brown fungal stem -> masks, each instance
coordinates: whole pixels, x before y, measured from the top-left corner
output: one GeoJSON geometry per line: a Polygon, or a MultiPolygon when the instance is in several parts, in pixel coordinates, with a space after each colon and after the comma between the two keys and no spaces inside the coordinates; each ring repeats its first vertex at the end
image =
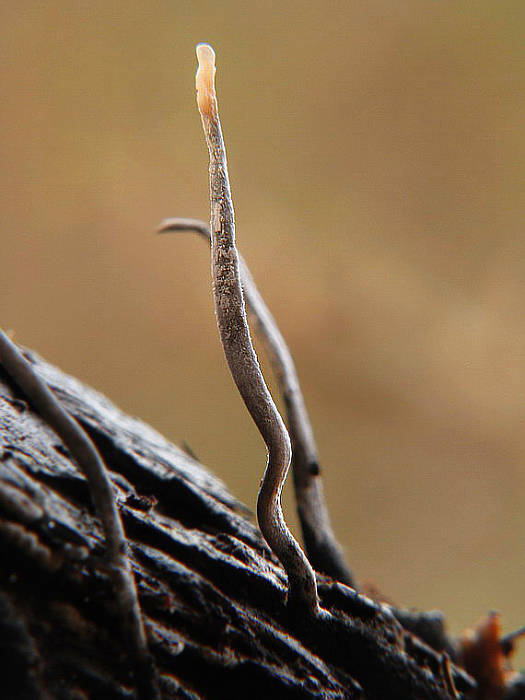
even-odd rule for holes
{"type": "Polygon", "coordinates": [[[280,501],[282,488],[291,462],[291,443],[283,421],[266,386],[251,340],[246,317],[235,239],[234,211],[230,190],[226,154],[219,117],[214,83],[215,67],[215,53],[208,44],[199,44],[196,49],[199,66],[196,77],[197,101],[210,158],[209,167],[210,197],[211,202],[212,264],[213,294],[218,328],[225,355],[233,378],[249,412],[264,440],[268,450],[268,462],[257,500],[257,517],[263,536],[282,564],[288,576],[289,603],[315,615],[319,612],[319,607],[315,575],[304,553],[291,534],[285,522],[280,501]]]}
{"type": "MultiPolygon", "coordinates": [[[[292,470],[297,507],[302,529],[305,548],[309,561],[315,569],[355,588],[355,580],[332,530],[324,495],[317,447],[293,358],[274,318],[263,299],[242,256],[238,253],[241,283],[247,307],[253,318],[276,377],[284,401],[292,447],[292,470]]],[[[162,222],[157,232],[195,231],[211,243],[211,231],[204,221],[186,218],[170,218],[162,222]]]]}
{"type": "Polygon", "coordinates": [[[106,541],[106,552],[109,572],[124,626],[124,634],[131,648],[138,696],[141,700],[160,700],[157,672],[149,652],[146,633],[133,573],[128,555],[128,547],[123,526],[117,506],[107,468],[94,444],[79,423],[67,412],[47,385],[38,375],[28,360],[4,332],[0,328],[0,364],[23,392],[35,408],[65,444],[87,479],[97,515],[101,521],[106,541]]]}

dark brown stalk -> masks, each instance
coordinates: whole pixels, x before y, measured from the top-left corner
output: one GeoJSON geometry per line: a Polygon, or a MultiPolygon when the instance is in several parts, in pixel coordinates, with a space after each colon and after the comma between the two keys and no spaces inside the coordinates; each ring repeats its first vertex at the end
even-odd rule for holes
{"type": "Polygon", "coordinates": [[[63,407],[44,381],[38,376],[30,363],[5,333],[0,328],[0,363],[7,373],[19,387],[35,408],[65,444],[87,479],[97,515],[101,521],[106,541],[106,553],[109,572],[124,626],[124,636],[131,649],[138,696],[141,700],[159,700],[160,696],[156,669],[148,649],[148,644],[133,573],[128,555],[128,545],[107,469],[95,446],[85,431],[63,407]]]}
{"type": "Polygon", "coordinates": [[[223,348],[232,376],[243,399],[266,444],[268,451],[268,462],[257,500],[257,515],[262,534],[283,565],[288,577],[290,604],[315,615],[319,612],[319,607],[315,575],[304,553],[291,534],[285,522],[280,501],[282,488],[290,465],[291,447],[289,436],[266,385],[252,344],[246,318],[235,239],[234,213],[228,175],[227,162],[214,86],[215,56],[213,49],[204,43],[197,46],[199,66],[196,78],[197,100],[210,158],[209,168],[211,211],[213,293],[218,327],[223,348]]]}
{"type": "MultiPolygon", "coordinates": [[[[275,374],[284,400],[292,448],[292,470],[297,507],[302,529],[304,545],[308,558],[314,569],[355,588],[355,580],[332,530],[324,495],[317,447],[293,358],[273,316],[264,301],[242,256],[238,254],[241,284],[248,309],[255,320],[256,326],[275,374]]],[[[158,229],[160,233],[179,231],[195,231],[211,243],[211,233],[207,224],[199,220],[183,218],[171,218],[163,221],[158,229]]]]}

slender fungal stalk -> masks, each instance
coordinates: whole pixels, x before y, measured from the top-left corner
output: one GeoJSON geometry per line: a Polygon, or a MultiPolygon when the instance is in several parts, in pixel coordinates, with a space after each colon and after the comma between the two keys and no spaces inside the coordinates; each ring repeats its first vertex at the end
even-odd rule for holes
{"type": "Polygon", "coordinates": [[[282,511],[280,497],[291,459],[291,445],[287,431],[264,381],[251,340],[246,318],[235,239],[234,213],[230,190],[225,149],[219,117],[214,83],[215,67],[215,53],[209,45],[199,44],[196,49],[199,66],[196,77],[197,101],[210,158],[209,171],[210,180],[213,294],[218,327],[223,348],[232,376],[243,399],[266,444],[268,451],[268,462],[257,500],[257,517],[262,533],[270,547],[280,560],[288,576],[289,592],[289,603],[314,615],[319,612],[319,607],[315,575],[304,553],[287,528],[282,511]]]}
{"type": "MultiPolygon", "coordinates": [[[[293,358],[273,316],[264,301],[242,256],[238,254],[241,284],[248,309],[255,320],[258,331],[274,371],[284,400],[292,447],[292,469],[297,507],[301,523],[305,548],[309,561],[315,569],[351,586],[356,587],[352,573],[345,561],[342,551],[332,530],[324,496],[317,447],[293,358]]],[[[211,233],[207,224],[199,220],[184,218],[171,218],[163,221],[158,229],[159,233],[191,230],[198,233],[211,243],[211,233]]]]}
{"type": "Polygon", "coordinates": [[[107,468],[95,446],[85,431],[64,408],[47,385],[37,374],[31,364],[4,332],[0,328],[0,364],[20,388],[43,418],[63,441],[86,477],[97,514],[102,524],[105,537],[108,566],[120,613],[124,623],[124,634],[132,650],[138,696],[143,700],[160,700],[157,673],[148,649],[146,634],[133,573],[128,555],[128,547],[123,526],[117,506],[107,468]]]}

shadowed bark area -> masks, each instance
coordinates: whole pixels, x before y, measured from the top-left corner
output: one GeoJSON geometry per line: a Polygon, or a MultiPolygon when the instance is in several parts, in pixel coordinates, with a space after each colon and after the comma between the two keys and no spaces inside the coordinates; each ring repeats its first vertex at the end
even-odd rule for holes
{"type": "MultiPolygon", "coordinates": [[[[396,612],[404,628],[391,610],[324,576],[318,579],[321,605],[332,614],[316,620],[298,619],[286,606],[286,580],[282,567],[269,550],[244,507],[234,499],[219,479],[144,423],[123,414],[103,396],[29,353],[29,357],[68,410],[81,422],[98,447],[109,469],[126,530],[152,653],[160,670],[162,698],[296,698],[449,699],[440,652],[450,643],[439,631],[442,620],[434,615],[416,617],[396,612]],[[422,636],[414,636],[405,630],[411,626],[422,636]],[[422,641],[424,636],[436,651],[422,641]]],[[[104,541],[98,520],[94,516],[87,483],[58,437],[31,408],[5,374],[0,372],[0,647],[3,664],[3,696],[11,700],[49,698],[134,698],[133,679],[104,556],[104,541]]],[[[475,697],[473,680],[453,665],[452,678],[461,697],[475,697]]]]}

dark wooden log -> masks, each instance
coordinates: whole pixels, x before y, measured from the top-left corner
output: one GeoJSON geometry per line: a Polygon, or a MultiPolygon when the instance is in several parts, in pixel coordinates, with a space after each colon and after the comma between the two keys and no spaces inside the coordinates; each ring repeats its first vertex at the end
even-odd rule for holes
{"type": "MultiPolygon", "coordinates": [[[[207,469],[142,422],[124,414],[100,394],[28,352],[36,368],[93,439],[108,466],[131,547],[133,567],[148,628],[151,650],[160,671],[162,698],[345,698],[439,700],[451,697],[443,677],[442,651],[451,643],[440,632],[441,619],[398,615],[404,627],[388,606],[381,605],[324,576],[318,580],[321,605],[332,614],[317,620],[302,619],[286,607],[286,578],[279,563],[267,547],[247,511],[207,469]],[[406,630],[417,623],[417,636],[406,630]]],[[[60,440],[32,408],[5,374],[0,372],[0,662],[2,669],[0,696],[8,700],[133,698],[133,679],[104,556],[104,540],[98,520],[94,517],[88,485],[60,440]]],[[[474,681],[454,665],[451,674],[462,697],[473,697],[474,681]]]]}

